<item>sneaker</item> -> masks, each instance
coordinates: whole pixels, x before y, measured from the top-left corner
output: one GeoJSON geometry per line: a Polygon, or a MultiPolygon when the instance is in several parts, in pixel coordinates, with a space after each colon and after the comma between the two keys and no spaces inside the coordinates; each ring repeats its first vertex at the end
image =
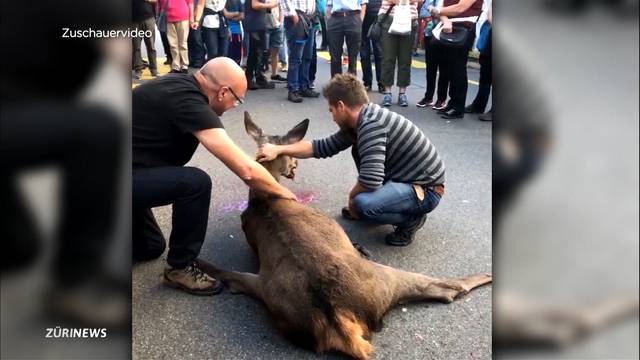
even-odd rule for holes
{"type": "Polygon", "coordinates": [[[407,95],[404,93],[400,93],[398,96],[398,105],[402,107],[406,107],[408,106],[408,102],[407,95]]]}
{"type": "Polygon", "coordinates": [[[207,274],[199,268],[196,262],[194,262],[183,269],[169,268],[165,269],[164,274],[163,281],[165,285],[182,290],[195,295],[214,295],[222,292],[223,284],[207,274]]]}
{"type": "Polygon", "coordinates": [[[466,106],[464,110],[465,113],[476,114],[482,114],[484,111],[475,107],[473,104],[469,104],[471,105],[466,106]]]}
{"type": "Polygon", "coordinates": [[[439,111],[443,110],[448,107],[446,106],[448,105],[446,101],[437,101],[433,107],[433,109],[439,111]]]}
{"type": "Polygon", "coordinates": [[[289,91],[288,96],[288,100],[294,103],[300,103],[304,100],[303,99],[300,94],[299,91],[289,91]]]}
{"type": "Polygon", "coordinates": [[[287,78],[284,77],[278,74],[274,75],[273,74],[270,78],[272,81],[287,82],[287,78]]]}
{"type": "Polygon", "coordinates": [[[432,106],[435,104],[433,100],[432,99],[428,99],[425,97],[416,104],[417,107],[422,108],[432,106]]]}
{"type": "Polygon", "coordinates": [[[273,89],[275,88],[275,84],[272,82],[268,81],[265,79],[257,79],[256,82],[257,87],[261,89],[273,89]]]}
{"type": "Polygon", "coordinates": [[[303,97],[311,98],[315,98],[319,97],[320,94],[317,92],[311,89],[305,89],[300,92],[300,95],[303,97]]]}
{"type": "Polygon", "coordinates": [[[385,242],[389,245],[394,246],[406,246],[410,244],[414,239],[415,235],[420,228],[425,224],[427,215],[426,214],[416,218],[408,224],[404,226],[396,226],[393,233],[388,234],[385,238],[385,242]]]}
{"type": "Polygon", "coordinates": [[[385,93],[383,99],[382,104],[380,104],[384,107],[390,107],[392,103],[392,97],[391,93],[385,93]]]}

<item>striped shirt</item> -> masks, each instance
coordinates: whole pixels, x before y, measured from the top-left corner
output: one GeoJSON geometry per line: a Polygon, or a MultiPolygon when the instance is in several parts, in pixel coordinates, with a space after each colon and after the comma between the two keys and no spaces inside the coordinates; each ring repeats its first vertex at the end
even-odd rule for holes
{"type": "Polygon", "coordinates": [[[373,190],[377,189],[390,180],[396,182],[418,184],[428,186],[443,184],[445,179],[445,166],[432,142],[426,137],[422,131],[409,120],[398,114],[376,104],[370,103],[365,105],[360,113],[355,133],[347,129],[343,129],[328,138],[312,140],[313,157],[318,158],[330,157],[353,145],[357,146],[359,176],[358,180],[363,186],[373,190]]]}
{"type": "MultiPolygon", "coordinates": [[[[386,13],[389,8],[393,3],[389,0],[382,0],[382,4],[378,13],[378,15],[381,15],[386,13]]],[[[411,19],[418,19],[418,14],[417,1],[415,1],[411,0],[410,4],[411,14],[411,19]]],[[[398,3],[390,12],[388,16],[393,17],[395,12],[395,7],[399,5],[398,3]]],[[[403,1],[402,4],[406,4],[403,1]]]]}
{"type": "MultiPolygon", "coordinates": [[[[308,15],[312,15],[315,14],[315,0],[280,0],[279,3],[280,10],[282,11],[284,17],[292,16],[296,13],[296,9],[308,15]]],[[[251,0],[244,0],[249,1],[251,0]]]]}

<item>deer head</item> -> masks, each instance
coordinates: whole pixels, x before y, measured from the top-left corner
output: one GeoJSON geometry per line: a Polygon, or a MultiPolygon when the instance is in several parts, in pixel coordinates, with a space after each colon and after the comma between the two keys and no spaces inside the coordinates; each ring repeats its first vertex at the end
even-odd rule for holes
{"type": "MultiPolygon", "coordinates": [[[[282,145],[291,144],[300,141],[305,135],[308,129],[309,119],[305,119],[290,130],[284,136],[276,136],[264,134],[261,128],[253,122],[249,113],[244,111],[244,121],[247,134],[251,136],[258,146],[268,143],[278,145],[282,145]]],[[[281,155],[271,161],[262,163],[265,168],[277,179],[281,176],[294,180],[295,172],[297,166],[297,160],[289,156],[281,155]]]]}

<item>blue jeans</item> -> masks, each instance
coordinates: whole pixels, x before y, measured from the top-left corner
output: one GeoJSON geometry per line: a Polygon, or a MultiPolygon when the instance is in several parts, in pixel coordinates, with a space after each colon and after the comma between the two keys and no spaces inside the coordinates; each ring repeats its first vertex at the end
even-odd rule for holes
{"type": "Polygon", "coordinates": [[[427,189],[423,200],[419,200],[416,194],[412,184],[400,183],[389,181],[376,191],[359,193],[354,199],[354,205],[360,217],[364,220],[380,224],[389,224],[397,226],[401,226],[413,220],[418,216],[421,216],[434,210],[440,202],[440,196],[434,190],[427,189]]]}
{"type": "Polygon", "coordinates": [[[207,61],[216,58],[216,57],[227,56],[229,42],[228,35],[228,31],[226,27],[223,27],[214,29],[203,27],[202,30],[203,37],[207,50],[207,61]]]}
{"type": "Polygon", "coordinates": [[[284,22],[287,44],[289,53],[288,56],[288,74],[287,78],[289,91],[301,91],[309,88],[309,70],[313,54],[314,39],[316,30],[312,27],[309,30],[309,38],[304,40],[296,40],[295,27],[291,19],[287,17],[284,22]]]}

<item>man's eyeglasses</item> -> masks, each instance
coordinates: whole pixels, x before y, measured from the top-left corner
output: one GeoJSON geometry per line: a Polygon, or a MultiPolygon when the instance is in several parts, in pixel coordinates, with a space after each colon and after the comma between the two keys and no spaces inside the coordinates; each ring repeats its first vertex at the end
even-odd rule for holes
{"type": "Polygon", "coordinates": [[[227,87],[232,94],[235,98],[237,103],[236,106],[244,103],[244,99],[238,97],[231,87],[227,86],[227,87]]]}

